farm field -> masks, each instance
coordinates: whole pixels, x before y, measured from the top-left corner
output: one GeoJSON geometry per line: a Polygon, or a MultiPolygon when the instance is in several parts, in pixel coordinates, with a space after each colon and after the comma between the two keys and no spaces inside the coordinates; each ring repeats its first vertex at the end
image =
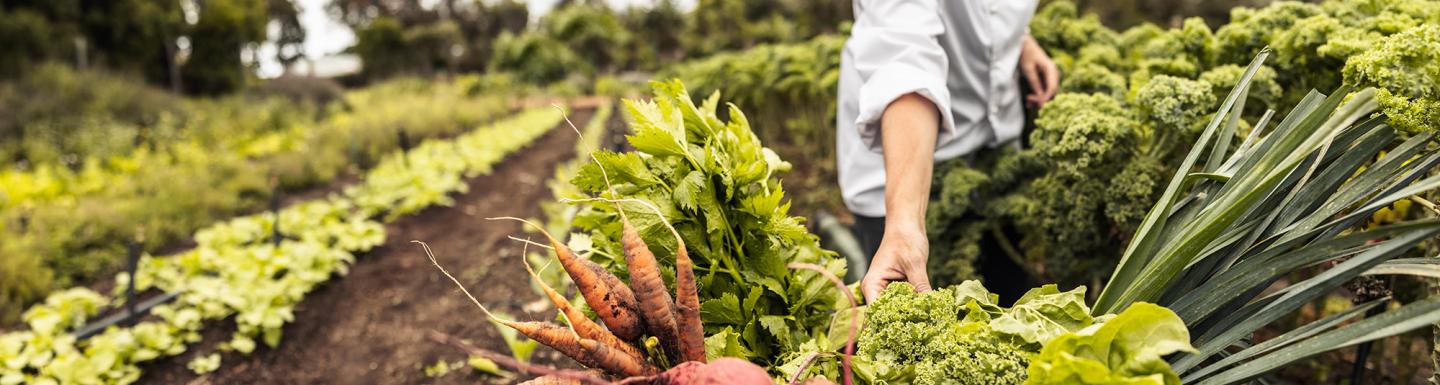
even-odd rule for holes
{"type": "MultiPolygon", "coordinates": [[[[1005,3],[1030,23],[1013,26],[1024,43],[1015,76],[1017,137],[934,162],[925,154],[909,192],[929,195],[917,215],[894,214],[876,260],[860,247],[876,224],[850,212],[840,188],[851,134],[880,152],[896,139],[893,124],[918,99],[928,113],[930,88],[895,97],[866,131],[843,122],[857,107],[839,104],[911,69],[902,54],[880,68],[852,67],[868,44],[898,44],[906,26],[886,26],[879,12],[928,11],[929,1],[890,9],[871,1],[780,0],[608,1],[132,0],[92,3],[0,2],[0,384],[587,384],[1033,385],[1440,384],[1440,80],[1440,0],[1376,0],[1163,2],[1150,0],[1005,3]]],[[[966,84],[928,84],[958,93],[932,124],[999,129],[965,123],[966,84]]]]}
{"type": "MultiPolygon", "coordinates": [[[[565,126],[556,126],[520,153],[496,165],[491,174],[466,181],[470,191],[456,197],[453,206],[431,208],[387,225],[385,244],[358,258],[345,278],[308,295],[285,334],[289,336],[279,348],[250,356],[221,356],[226,365],[208,376],[211,383],[361,383],[365,382],[416,383],[429,382],[417,365],[454,357],[452,347],[420,342],[429,330],[448,330],[482,342],[488,349],[507,349],[496,330],[487,323],[476,322],[478,311],[462,297],[450,296],[452,286],[424,257],[424,252],[411,240],[427,241],[441,262],[474,287],[477,298],[489,299],[496,309],[516,316],[543,317],[524,308],[542,297],[530,291],[523,267],[512,262],[519,256],[519,244],[505,238],[505,234],[522,234],[519,224],[483,220],[490,215],[540,216],[539,203],[549,197],[544,183],[558,164],[574,156],[575,133],[565,126]],[[397,355],[415,359],[396,360],[397,355]]],[[[195,376],[184,365],[193,355],[180,355],[157,364],[139,383],[165,384],[189,381],[195,376]]],[[[577,124],[585,124],[594,113],[583,109],[569,117],[577,124]]],[[[218,329],[206,340],[220,340],[225,335],[218,329]]],[[[457,375],[450,383],[464,383],[470,381],[457,375]]]]}

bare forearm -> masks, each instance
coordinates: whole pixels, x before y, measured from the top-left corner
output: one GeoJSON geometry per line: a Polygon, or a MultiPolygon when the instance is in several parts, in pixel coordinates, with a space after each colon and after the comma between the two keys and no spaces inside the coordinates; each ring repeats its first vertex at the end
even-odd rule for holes
{"type": "Polygon", "coordinates": [[[886,231],[895,230],[923,231],[923,223],[933,171],[933,159],[940,121],[938,109],[932,102],[916,94],[907,94],[891,103],[886,109],[881,120],[883,157],[886,174],[886,231]]]}

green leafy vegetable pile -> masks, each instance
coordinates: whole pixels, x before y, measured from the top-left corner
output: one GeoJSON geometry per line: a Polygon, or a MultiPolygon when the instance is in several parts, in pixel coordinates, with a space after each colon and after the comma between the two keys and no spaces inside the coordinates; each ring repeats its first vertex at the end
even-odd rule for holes
{"type": "Polygon", "coordinates": [[[1008,310],[996,305],[998,297],[990,293],[977,281],[967,281],[959,285],[920,294],[908,283],[893,283],[870,305],[867,324],[860,338],[858,355],[860,359],[882,365],[914,367],[914,383],[921,385],[944,384],[1017,384],[1023,382],[1030,355],[1038,352],[1041,344],[1061,334],[1088,326],[1093,321],[1084,302],[1084,287],[1062,293],[1053,284],[1032,290],[1024,300],[1008,310]]]}
{"type": "Polygon", "coordinates": [[[997,297],[974,280],[921,294],[907,283],[892,283],[869,308],[856,359],[857,371],[867,383],[932,385],[945,384],[977,385],[1000,384],[1135,384],[1178,385],[1178,378],[1163,357],[1176,352],[1192,350],[1184,323],[1170,310],[1149,303],[1137,303],[1118,315],[1094,317],[1084,301],[1085,287],[1062,292],[1053,284],[1032,289],[1008,309],[996,304],[997,297]]]}
{"type": "MultiPolygon", "coordinates": [[[[627,100],[624,107],[633,133],[627,138],[635,152],[596,152],[597,162],[583,166],[571,182],[579,188],[607,197],[641,199],[655,204],[682,236],[695,263],[708,355],[739,357],[762,363],[778,362],[811,341],[825,339],[832,313],[841,297],[827,280],[815,273],[791,271],[785,264],[802,261],[823,266],[830,272],[843,276],[845,263],[832,252],[820,249],[817,237],[808,233],[802,217],[792,217],[777,175],[791,168],[756,138],[745,115],[733,105],[728,109],[728,122],[718,116],[719,94],[714,94],[697,105],[679,81],[652,83],[656,97],[651,101],[627,100]],[[617,194],[611,194],[606,179],[617,194]]],[[[624,278],[628,277],[620,243],[620,222],[614,204],[595,203],[582,210],[572,224],[588,231],[593,242],[590,257],[624,278]]],[[[651,210],[640,204],[624,203],[623,208],[659,260],[667,282],[673,283],[675,241],[651,210]]]]}

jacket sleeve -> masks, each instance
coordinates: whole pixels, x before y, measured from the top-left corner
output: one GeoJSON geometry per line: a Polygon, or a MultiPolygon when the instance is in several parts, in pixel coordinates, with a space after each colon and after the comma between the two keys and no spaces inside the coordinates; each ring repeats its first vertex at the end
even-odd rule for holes
{"type": "Polygon", "coordinates": [[[948,109],[950,97],[946,83],[949,61],[937,38],[946,31],[940,18],[937,0],[856,0],[861,2],[847,45],[861,84],[858,97],[858,114],[855,126],[862,139],[872,151],[880,151],[881,143],[879,132],[881,116],[888,105],[901,96],[914,92],[934,103],[941,112],[941,123],[938,134],[938,142],[943,143],[956,135],[953,118],[948,109]]]}

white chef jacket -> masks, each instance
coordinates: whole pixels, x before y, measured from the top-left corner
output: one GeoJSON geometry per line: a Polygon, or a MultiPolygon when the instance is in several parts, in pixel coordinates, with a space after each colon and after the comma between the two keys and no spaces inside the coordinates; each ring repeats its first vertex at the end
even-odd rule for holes
{"type": "Polygon", "coordinates": [[[884,197],[885,174],[879,134],[881,116],[887,106],[899,97],[914,92],[942,108],[935,158],[937,162],[969,154],[983,147],[994,147],[1019,137],[1024,119],[1017,73],[1022,43],[1038,0],[854,0],[855,24],[842,52],[837,123],[837,166],[840,187],[845,203],[854,214],[877,217],[885,216],[884,197]]]}

